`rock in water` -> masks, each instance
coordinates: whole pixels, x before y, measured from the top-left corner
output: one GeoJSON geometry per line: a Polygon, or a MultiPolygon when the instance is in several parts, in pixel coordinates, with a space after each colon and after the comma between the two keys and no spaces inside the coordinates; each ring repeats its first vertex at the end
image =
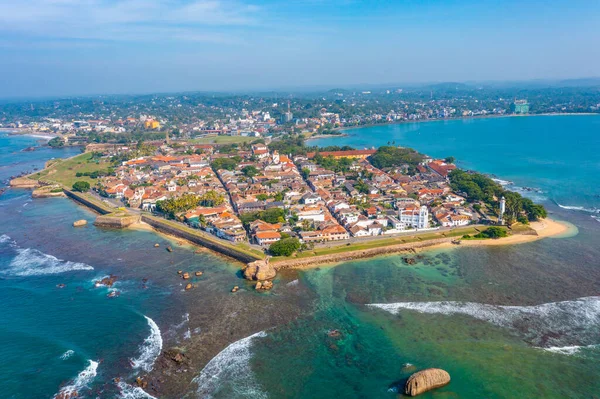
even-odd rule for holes
{"type": "Polygon", "coordinates": [[[79,227],[83,226],[87,224],[87,220],[81,219],[83,220],[78,220],[72,223],[74,227],[79,227]]]}
{"type": "Polygon", "coordinates": [[[276,271],[274,267],[266,261],[262,260],[258,260],[250,263],[244,268],[244,277],[249,280],[268,280],[273,279],[276,275],[276,271]]]}
{"type": "Polygon", "coordinates": [[[447,385],[450,381],[450,375],[442,369],[430,368],[418,372],[411,375],[407,381],[405,387],[405,394],[411,396],[416,396],[427,391],[447,385]]]}

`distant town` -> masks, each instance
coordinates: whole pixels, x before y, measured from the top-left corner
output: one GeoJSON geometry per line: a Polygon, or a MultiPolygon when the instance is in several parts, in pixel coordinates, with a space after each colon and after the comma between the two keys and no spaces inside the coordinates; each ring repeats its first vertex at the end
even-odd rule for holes
{"type": "Polygon", "coordinates": [[[93,143],[128,143],[132,141],[158,139],[168,135],[174,139],[196,140],[203,143],[219,143],[247,142],[260,137],[276,137],[287,134],[302,134],[306,136],[341,135],[340,129],[377,124],[478,117],[555,113],[600,113],[600,92],[597,87],[573,87],[534,89],[489,88],[448,83],[417,88],[396,88],[361,90],[335,89],[320,93],[267,93],[249,94],[195,93],[135,96],[106,96],[0,103],[0,128],[15,129],[25,132],[59,136],[50,145],[83,145],[93,143]]]}

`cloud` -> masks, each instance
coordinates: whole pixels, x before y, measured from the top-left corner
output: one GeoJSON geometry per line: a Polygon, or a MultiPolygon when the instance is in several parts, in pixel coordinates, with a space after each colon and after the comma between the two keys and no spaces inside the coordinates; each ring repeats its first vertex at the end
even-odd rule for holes
{"type": "Polygon", "coordinates": [[[233,0],[36,0],[28,1],[0,0],[0,31],[17,37],[41,40],[62,39],[124,41],[184,40],[225,43],[234,41],[234,37],[227,36],[222,31],[248,28],[259,24],[260,7],[233,0]]]}

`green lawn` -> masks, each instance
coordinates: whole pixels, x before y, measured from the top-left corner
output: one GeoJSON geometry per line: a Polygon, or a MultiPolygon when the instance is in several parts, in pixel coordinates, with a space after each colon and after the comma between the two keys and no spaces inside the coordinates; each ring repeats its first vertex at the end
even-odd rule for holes
{"type": "Polygon", "coordinates": [[[48,168],[29,176],[33,179],[54,182],[61,184],[70,189],[76,181],[86,181],[92,186],[96,185],[97,180],[86,176],[76,177],[76,172],[92,172],[106,169],[111,166],[109,162],[103,162],[91,161],[92,153],[84,153],[68,159],[58,159],[48,168]]]}
{"type": "MultiPolygon", "coordinates": [[[[353,243],[349,245],[345,244],[329,247],[322,247],[311,250],[298,253],[295,258],[304,258],[316,256],[328,255],[346,252],[370,249],[408,243],[424,241],[448,237],[461,237],[466,234],[473,235],[485,229],[485,227],[479,226],[466,226],[452,230],[440,232],[438,231],[411,235],[407,235],[385,238],[375,239],[363,242],[353,243]]],[[[274,262],[290,259],[285,257],[275,257],[270,260],[274,262]]]]}
{"type": "Polygon", "coordinates": [[[219,136],[209,137],[194,139],[189,141],[196,144],[229,144],[250,142],[259,139],[255,137],[233,136],[221,135],[219,136]]]}

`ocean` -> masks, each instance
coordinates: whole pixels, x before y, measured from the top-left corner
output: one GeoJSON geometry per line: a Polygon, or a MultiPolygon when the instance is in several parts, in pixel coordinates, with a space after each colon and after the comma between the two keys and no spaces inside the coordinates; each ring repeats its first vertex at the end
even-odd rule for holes
{"type": "MultiPolygon", "coordinates": [[[[148,393],[157,398],[395,398],[410,373],[430,366],[446,369],[453,379],[448,386],[421,396],[425,398],[592,398],[600,390],[600,223],[593,217],[599,205],[600,142],[598,136],[600,117],[559,116],[491,119],[398,125],[349,130],[347,137],[310,142],[322,145],[346,145],[369,147],[394,141],[434,156],[456,156],[460,165],[495,175],[547,205],[552,217],[574,225],[568,235],[519,245],[423,251],[416,265],[405,265],[400,256],[388,256],[307,270],[280,272],[270,293],[257,293],[238,274],[239,263],[147,231],[120,231],[87,226],[75,229],[70,224],[81,217],[92,222],[95,214],[67,199],[31,199],[29,190],[9,189],[0,198],[0,299],[5,306],[0,316],[0,385],[6,398],[51,398],[61,390],[76,389],[81,397],[149,398],[133,383],[137,375],[149,380],[148,393]],[[194,290],[185,292],[177,270],[205,271],[194,290]],[[119,297],[108,298],[109,289],[94,287],[96,279],[116,273],[119,297]],[[158,354],[175,348],[187,358],[180,366],[158,354]],[[163,249],[167,242],[175,248],[172,254],[163,249]],[[231,294],[232,285],[240,285],[241,291],[231,294]]],[[[45,158],[69,156],[71,149],[22,152],[32,138],[0,136],[1,168],[10,153],[11,175],[45,158]]]]}

